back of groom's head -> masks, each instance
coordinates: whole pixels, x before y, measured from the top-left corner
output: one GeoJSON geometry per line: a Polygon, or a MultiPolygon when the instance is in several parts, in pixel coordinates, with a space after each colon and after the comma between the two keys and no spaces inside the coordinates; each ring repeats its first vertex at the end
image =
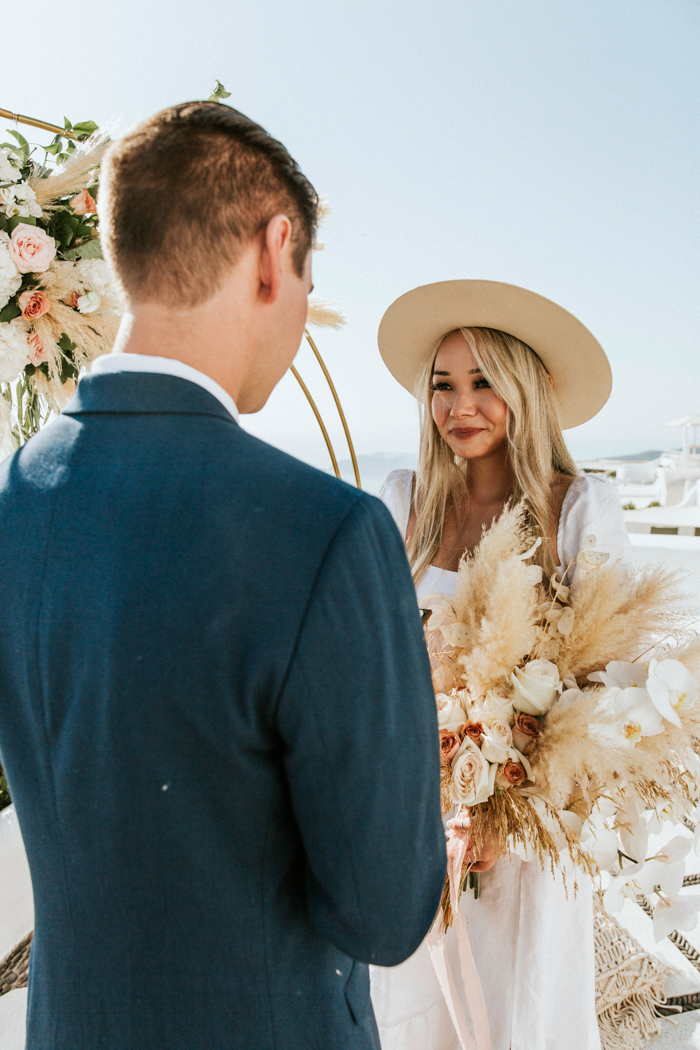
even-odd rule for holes
{"type": "Polygon", "coordinates": [[[212,297],[246,245],[262,232],[275,214],[284,213],[292,223],[293,263],[300,276],[315,236],[319,205],[317,194],[283,145],[243,114],[220,103],[192,102],[162,110],[111,146],[102,167],[100,191],[101,233],[107,255],[127,297],[133,302],[154,302],[173,307],[194,307],[212,297]]]}

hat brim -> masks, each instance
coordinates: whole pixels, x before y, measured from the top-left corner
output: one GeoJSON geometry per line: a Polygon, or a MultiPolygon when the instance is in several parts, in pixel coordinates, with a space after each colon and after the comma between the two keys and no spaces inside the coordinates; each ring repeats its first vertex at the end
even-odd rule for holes
{"type": "Polygon", "coordinates": [[[547,298],[517,286],[493,281],[471,280],[451,280],[417,287],[401,296],[387,309],[380,324],[378,338],[380,354],[393,376],[414,395],[417,377],[442,337],[459,327],[486,327],[506,332],[530,346],[540,358],[553,379],[559,419],[562,429],[570,429],[588,421],[602,409],[612,392],[612,374],[608,359],[603,349],[588,329],[570,313],[547,298]]]}

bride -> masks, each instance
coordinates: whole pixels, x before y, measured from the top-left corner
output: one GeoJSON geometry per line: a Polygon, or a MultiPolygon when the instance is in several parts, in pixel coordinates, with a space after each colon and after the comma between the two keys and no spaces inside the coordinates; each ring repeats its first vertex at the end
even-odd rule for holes
{"type": "MultiPolygon", "coordinates": [[[[537,555],[546,573],[565,572],[587,535],[596,535],[598,549],[611,554],[611,561],[628,558],[629,544],[616,488],[595,475],[579,475],[560,431],[588,420],[602,408],[611,391],[611,370],[602,348],[578,320],[550,301],[512,285],[464,280],[422,286],[401,297],[386,312],[379,330],[380,353],[393,375],[416,396],[422,409],[418,471],[398,470],[388,475],[381,494],[405,540],[420,604],[429,595],[453,595],[459,559],[477,545],[482,533],[502,512],[507,501],[525,498],[533,526],[546,538],[537,555]]],[[[494,1050],[600,1050],[595,1008],[593,915],[591,887],[582,877],[575,897],[535,861],[499,857],[486,845],[479,856],[467,854],[480,874],[478,900],[470,890],[461,898],[484,995],[494,1050]]],[[[424,942],[411,958],[394,969],[371,968],[372,998],[383,1050],[458,1050],[460,1045],[424,942]]],[[[452,972],[460,974],[453,930],[447,936],[452,972]]],[[[575,585],[575,568],[564,581],[575,585]]]]}

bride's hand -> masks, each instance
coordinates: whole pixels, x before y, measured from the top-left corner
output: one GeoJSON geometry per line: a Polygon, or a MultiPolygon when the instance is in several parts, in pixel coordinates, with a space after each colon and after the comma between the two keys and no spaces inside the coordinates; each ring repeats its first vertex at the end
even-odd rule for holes
{"type": "Polygon", "coordinates": [[[478,852],[473,848],[468,849],[466,857],[467,861],[471,862],[471,871],[476,872],[484,872],[490,870],[501,856],[501,852],[498,841],[498,837],[494,833],[489,832],[482,842],[478,852]]]}
{"type": "Polygon", "coordinates": [[[469,811],[465,809],[461,811],[446,824],[452,834],[448,837],[447,850],[450,858],[459,841],[465,842],[467,848],[464,858],[465,862],[470,863],[472,872],[484,872],[490,870],[499,858],[501,853],[498,843],[498,837],[493,833],[487,834],[478,852],[474,848],[469,811]]]}

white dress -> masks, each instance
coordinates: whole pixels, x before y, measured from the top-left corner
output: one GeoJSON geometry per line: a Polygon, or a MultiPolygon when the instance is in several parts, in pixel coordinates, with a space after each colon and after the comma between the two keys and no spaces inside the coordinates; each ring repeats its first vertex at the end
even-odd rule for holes
{"type": "MultiPolygon", "coordinates": [[[[483,988],[491,1033],[492,1050],[601,1050],[595,1007],[593,919],[591,885],[580,877],[577,897],[567,896],[561,881],[542,871],[538,862],[504,858],[480,877],[479,900],[468,891],[462,895],[462,909],[467,919],[469,939],[483,988]]],[[[383,1050],[459,1050],[459,1044],[424,942],[409,960],[394,968],[371,967],[371,994],[383,1050]]],[[[596,549],[609,553],[612,560],[629,561],[630,547],[617,492],[612,484],[590,474],[574,479],[563,502],[556,544],[563,567],[568,565],[577,554],[584,536],[596,535],[596,549]]],[[[380,493],[404,537],[408,523],[413,473],[403,469],[389,474],[380,493]]],[[[417,599],[435,593],[454,594],[456,573],[431,566],[417,586],[417,599]]],[[[453,974],[460,974],[454,934],[451,929],[446,937],[453,974]]],[[[462,995],[465,1014],[469,1016],[466,1001],[462,995]]]]}

